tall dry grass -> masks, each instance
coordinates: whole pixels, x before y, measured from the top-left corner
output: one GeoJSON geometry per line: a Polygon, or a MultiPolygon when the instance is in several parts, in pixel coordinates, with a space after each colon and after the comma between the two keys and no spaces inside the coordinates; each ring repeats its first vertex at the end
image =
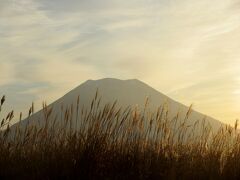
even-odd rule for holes
{"type": "MultiPolygon", "coordinates": [[[[116,102],[111,104],[107,104],[102,108],[100,108],[100,99],[97,94],[91,103],[90,109],[79,108],[80,97],[76,99],[76,107],[72,106],[66,109],[61,108],[62,112],[60,116],[55,116],[52,109],[43,102],[43,108],[44,118],[40,121],[44,122],[41,126],[35,125],[26,119],[22,125],[22,114],[20,114],[19,123],[11,127],[10,125],[15,113],[12,111],[1,121],[0,146],[0,178],[3,179],[236,179],[240,178],[240,138],[237,128],[238,124],[233,128],[226,126],[213,133],[205,121],[197,122],[190,127],[186,122],[191,112],[191,106],[184,119],[180,119],[178,114],[173,118],[169,118],[168,111],[164,106],[158,108],[155,113],[149,113],[145,108],[141,111],[129,107],[124,109],[116,107],[116,102]],[[76,117],[72,116],[75,111],[76,117]]],[[[5,96],[0,101],[0,113],[5,101],[5,96]]],[[[34,104],[29,110],[29,118],[34,112],[34,104]]]]}

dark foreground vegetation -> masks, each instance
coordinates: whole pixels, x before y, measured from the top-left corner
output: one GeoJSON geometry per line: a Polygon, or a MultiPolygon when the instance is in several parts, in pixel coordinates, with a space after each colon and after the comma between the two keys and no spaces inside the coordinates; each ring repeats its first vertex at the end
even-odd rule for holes
{"type": "MultiPolygon", "coordinates": [[[[76,107],[77,114],[75,118],[72,115],[74,107],[64,110],[61,123],[52,115],[52,109],[48,108],[44,104],[44,126],[38,126],[30,125],[23,127],[20,122],[15,128],[8,127],[14,115],[11,111],[6,117],[2,117],[1,125],[0,144],[0,179],[120,179],[118,180],[127,179],[240,179],[240,137],[237,131],[237,122],[235,128],[225,126],[215,133],[212,133],[210,128],[202,122],[201,124],[195,123],[191,128],[185,123],[190,113],[191,109],[186,113],[185,119],[179,119],[177,114],[174,118],[168,118],[168,111],[163,108],[159,108],[155,113],[150,114],[144,110],[140,112],[129,108],[123,109],[116,108],[115,103],[106,105],[102,110],[99,107],[99,100],[95,97],[88,111],[82,110],[76,107]],[[200,133],[196,133],[196,128],[201,129],[200,133]],[[176,125],[174,130],[173,125],[176,125]]],[[[29,111],[29,116],[33,113],[34,109],[32,105],[29,111]]],[[[5,98],[1,98],[1,109],[4,104],[5,98]]],[[[79,105],[79,98],[76,100],[79,105]]]]}

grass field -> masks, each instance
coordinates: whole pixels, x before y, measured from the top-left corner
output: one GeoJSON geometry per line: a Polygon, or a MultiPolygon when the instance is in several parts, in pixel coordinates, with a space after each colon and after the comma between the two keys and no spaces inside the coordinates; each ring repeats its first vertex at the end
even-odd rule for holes
{"type": "MultiPolygon", "coordinates": [[[[240,138],[237,128],[237,120],[235,127],[225,126],[213,133],[207,123],[196,123],[190,127],[185,123],[191,111],[191,106],[184,119],[179,119],[178,114],[173,118],[169,118],[167,110],[161,107],[153,113],[149,113],[145,110],[139,111],[135,109],[128,108],[122,109],[117,108],[115,103],[105,105],[103,109],[99,109],[99,99],[95,96],[88,111],[81,110],[78,105],[62,112],[64,115],[59,123],[58,119],[52,115],[52,110],[45,105],[43,106],[44,118],[44,126],[41,127],[29,125],[25,127],[21,126],[22,115],[20,115],[20,123],[14,128],[9,127],[14,116],[14,111],[10,112],[6,117],[2,117],[1,125],[0,144],[0,179],[120,179],[229,179],[240,179],[240,138]],[[76,119],[72,117],[73,108],[77,108],[77,114],[76,119]]],[[[29,117],[34,113],[34,107],[32,106],[29,111],[29,117]]],[[[5,96],[1,100],[1,109],[4,108],[5,96]]],[[[79,104],[79,98],[76,98],[77,104],[79,104]]]]}

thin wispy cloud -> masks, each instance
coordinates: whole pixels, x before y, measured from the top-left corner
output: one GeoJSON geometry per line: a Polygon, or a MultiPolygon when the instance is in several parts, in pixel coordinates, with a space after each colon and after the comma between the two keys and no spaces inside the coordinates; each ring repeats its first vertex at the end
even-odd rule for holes
{"type": "Polygon", "coordinates": [[[132,78],[139,78],[166,94],[188,105],[192,102],[196,105],[196,109],[226,122],[231,122],[240,116],[240,111],[236,110],[240,100],[240,95],[234,92],[238,92],[240,72],[238,68],[240,64],[240,21],[239,0],[215,0],[211,1],[205,0],[200,1],[192,0],[139,0],[124,1],[116,0],[84,0],[80,1],[74,0],[40,0],[2,0],[0,4],[0,46],[1,62],[0,94],[6,93],[9,97],[14,96],[14,92],[27,95],[23,97],[29,104],[33,101],[39,102],[43,100],[53,101],[87,79],[96,79],[104,77],[113,77],[125,79],[132,78]],[[219,105],[222,102],[228,104],[231,109],[227,109],[219,105]],[[12,91],[8,91],[8,87],[14,87],[12,91]]]}

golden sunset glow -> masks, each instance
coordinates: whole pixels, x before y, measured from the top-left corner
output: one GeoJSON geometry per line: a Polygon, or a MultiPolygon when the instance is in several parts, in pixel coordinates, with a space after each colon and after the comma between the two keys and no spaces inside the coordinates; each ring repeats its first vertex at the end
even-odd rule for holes
{"type": "MultiPolygon", "coordinates": [[[[129,79],[136,78],[145,82],[159,91],[174,99],[187,105],[194,104],[194,109],[227,123],[233,124],[236,118],[240,118],[240,4],[238,0],[156,0],[132,0],[128,1],[114,0],[86,0],[82,1],[72,0],[67,1],[59,0],[0,0],[0,94],[6,94],[10,104],[16,104],[17,111],[24,111],[29,104],[33,101],[40,106],[43,99],[51,102],[88,79],[97,79],[107,77],[112,77],[122,79],[129,79]]],[[[8,108],[12,108],[9,104],[8,108]]]]}

